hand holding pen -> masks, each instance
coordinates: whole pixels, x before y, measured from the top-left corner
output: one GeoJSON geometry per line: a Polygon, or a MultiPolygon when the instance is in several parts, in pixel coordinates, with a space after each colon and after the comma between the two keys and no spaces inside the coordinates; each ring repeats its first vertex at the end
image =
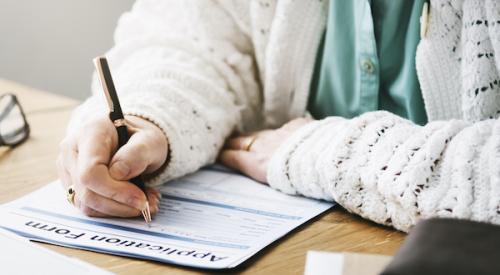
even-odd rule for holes
{"type": "MultiPolygon", "coordinates": [[[[124,115],[123,115],[118,97],[112,78],[108,63],[105,57],[97,57],[94,61],[98,74],[109,108],[109,117],[116,129],[118,137],[118,149],[124,146],[128,142],[130,138],[124,115]]],[[[146,187],[144,182],[140,175],[130,179],[130,182],[137,186],[146,194],[146,187]]],[[[146,223],[151,223],[151,213],[149,205],[147,201],[141,211],[146,223]]]]}
{"type": "Polygon", "coordinates": [[[168,143],[162,130],[148,120],[134,116],[126,116],[130,139],[124,146],[118,149],[118,137],[116,128],[110,120],[108,113],[101,108],[103,100],[102,95],[97,95],[85,104],[84,108],[75,111],[75,115],[70,123],[69,130],[60,145],[60,152],[57,163],[59,176],[64,186],[67,190],[71,188],[74,192],[71,203],[88,216],[99,217],[134,217],[142,214],[141,211],[146,208],[146,202],[148,202],[152,216],[158,211],[160,193],[154,189],[146,188],[146,194],[138,187],[130,183],[130,179],[140,175],[146,175],[151,174],[161,168],[167,158],[168,150],[168,143]]]}

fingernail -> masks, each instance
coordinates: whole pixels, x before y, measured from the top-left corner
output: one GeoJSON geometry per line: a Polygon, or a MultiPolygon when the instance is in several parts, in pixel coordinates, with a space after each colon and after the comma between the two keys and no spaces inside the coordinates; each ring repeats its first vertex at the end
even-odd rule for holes
{"type": "Polygon", "coordinates": [[[156,189],[152,189],[152,191],[153,195],[159,199],[163,196],[162,195],[160,191],[156,189]]]}
{"type": "Polygon", "coordinates": [[[145,203],[143,199],[137,198],[133,197],[135,198],[130,198],[128,202],[129,202],[128,204],[133,207],[142,211],[144,209],[146,209],[147,200],[145,203]]]}
{"type": "Polygon", "coordinates": [[[130,170],[129,166],[122,161],[117,161],[112,165],[110,169],[110,173],[112,177],[118,180],[126,179],[130,171],[130,170]]]}
{"type": "Polygon", "coordinates": [[[151,207],[151,211],[156,213],[159,209],[159,205],[157,201],[153,202],[153,203],[151,207]]]}

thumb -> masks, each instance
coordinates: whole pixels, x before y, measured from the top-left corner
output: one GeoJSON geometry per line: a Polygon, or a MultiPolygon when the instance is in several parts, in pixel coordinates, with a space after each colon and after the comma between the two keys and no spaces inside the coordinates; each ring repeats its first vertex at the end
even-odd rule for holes
{"type": "Polygon", "coordinates": [[[144,173],[150,173],[160,168],[166,159],[167,148],[163,148],[159,149],[155,144],[157,143],[152,137],[147,135],[142,132],[137,132],[132,135],[128,142],[115,153],[110,163],[110,175],[117,180],[128,180],[144,173]]]}

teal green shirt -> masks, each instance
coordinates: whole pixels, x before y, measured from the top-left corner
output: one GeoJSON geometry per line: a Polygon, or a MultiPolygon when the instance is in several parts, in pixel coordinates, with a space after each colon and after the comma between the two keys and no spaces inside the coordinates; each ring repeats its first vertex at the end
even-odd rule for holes
{"type": "Polygon", "coordinates": [[[427,120],[415,66],[416,48],[420,38],[420,25],[419,20],[425,0],[331,0],[325,36],[319,51],[312,83],[308,109],[314,117],[318,119],[330,116],[354,117],[366,112],[378,110],[386,110],[419,124],[425,124],[427,120]]]}

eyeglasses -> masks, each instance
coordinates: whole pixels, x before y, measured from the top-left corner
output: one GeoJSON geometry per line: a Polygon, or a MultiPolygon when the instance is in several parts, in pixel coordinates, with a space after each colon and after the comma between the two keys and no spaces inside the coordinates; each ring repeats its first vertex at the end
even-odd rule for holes
{"type": "Polygon", "coordinates": [[[26,140],[29,137],[30,129],[23,111],[16,96],[12,94],[5,94],[0,96],[0,146],[15,146],[20,144],[26,140]]]}

